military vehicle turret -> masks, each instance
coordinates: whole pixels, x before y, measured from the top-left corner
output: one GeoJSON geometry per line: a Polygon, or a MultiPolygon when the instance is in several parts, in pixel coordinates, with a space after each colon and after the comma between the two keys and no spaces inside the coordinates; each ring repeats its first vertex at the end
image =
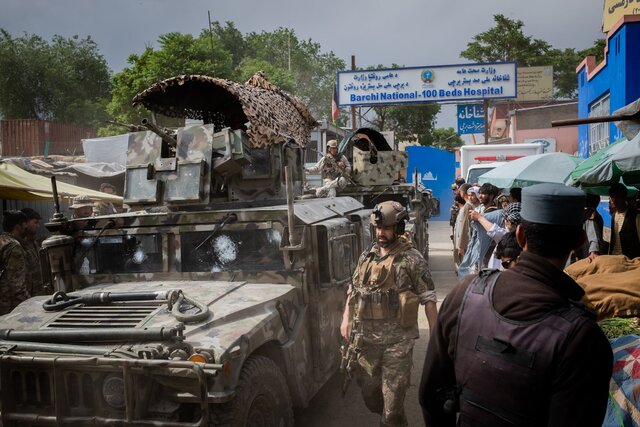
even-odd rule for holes
{"type": "MultiPolygon", "coordinates": [[[[346,181],[347,185],[343,188],[336,188],[337,196],[346,196],[355,198],[367,208],[371,209],[378,203],[389,200],[397,201],[409,210],[410,216],[407,226],[407,235],[427,260],[429,256],[428,218],[439,215],[440,210],[439,199],[433,197],[431,190],[424,187],[416,171],[408,171],[413,176],[412,183],[406,183],[404,179],[407,173],[408,162],[408,155],[406,151],[393,150],[385,138],[383,134],[371,128],[359,128],[348,133],[339,144],[338,153],[346,156],[351,163],[352,172],[346,181]]],[[[306,195],[314,195],[313,189],[307,188],[306,195]]]]}
{"type": "Polygon", "coordinates": [[[304,407],[339,367],[339,328],[347,285],[360,253],[370,244],[369,211],[355,198],[303,199],[303,151],[315,122],[304,105],[257,74],[246,85],[206,76],[184,75],[161,81],[135,97],[134,103],[166,116],[199,119],[205,124],[179,128],[175,133],[146,122],[152,130],[129,133],[124,198],[130,212],[71,220],[58,213],[47,226],[56,233],[43,243],[43,276],[56,294],[31,298],[0,319],[0,387],[3,426],[147,425],[152,426],[292,426],[294,405],[304,407]]]}

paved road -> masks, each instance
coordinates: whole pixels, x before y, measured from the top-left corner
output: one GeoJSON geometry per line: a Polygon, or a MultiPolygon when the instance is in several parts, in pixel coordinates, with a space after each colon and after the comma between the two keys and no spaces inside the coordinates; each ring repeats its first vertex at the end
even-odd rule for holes
{"type": "MultiPolygon", "coordinates": [[[[379,417],[369,412],[363,402],[357,384],[353,381],[344,399],[341,396],[339,374],[335,376],[323,387],[310,403],[309,408],[295,411],[296,426],[303,427],[368,427],[378,425],[379,417]]],[[[457,281],[453,268],[451,235],[451,229],[447,221],[430,222],[430,267],[437,290],[439,305],[457,281]]],[[[417,386],[420,379],[429,333],[427,321],[423,311],[419,319],[421,337],[417,340],[414,350],[412,384],[407,394],[405,406],[407,414],[409,426],[423,426],[422,414],[418,402],[417,386]]]]}

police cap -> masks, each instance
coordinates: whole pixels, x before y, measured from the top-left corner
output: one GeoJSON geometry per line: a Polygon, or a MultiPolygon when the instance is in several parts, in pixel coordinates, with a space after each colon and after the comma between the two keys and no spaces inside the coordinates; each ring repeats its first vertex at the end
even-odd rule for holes
{"type": "Polygon", "coordinates": [[[521,210],[520,214],[522,219],[529,222],[542,224],[570,226],[582,225],[584,216],[584,211],[586,196],[583,191],[574,187],[570,187],[560,184],[538,184],[522,189],[522,195],[521,210]]]}

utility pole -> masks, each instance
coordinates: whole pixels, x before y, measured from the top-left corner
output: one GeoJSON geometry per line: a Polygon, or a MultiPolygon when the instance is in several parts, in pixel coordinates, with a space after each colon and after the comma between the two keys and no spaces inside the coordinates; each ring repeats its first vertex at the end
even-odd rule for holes
{"type": "MultiPolygon", "coordinates": [[[[351,114],[352,128],[353,130],[357,129],[356,124],[356,111],[355,106],[351,106],[351,114]]],[[[355,71],[356,69],[355,55],[351,55],[351,67],[352,71],[355,71]]]]}
{"type": "Polygon", "coordinates": [[[489,135],[490,131],[489,126],[488,111],[489,103],[488,99],[484,99],[483,101],[484,119],[484,144],[488,144],[489,142],[489,135]]]}

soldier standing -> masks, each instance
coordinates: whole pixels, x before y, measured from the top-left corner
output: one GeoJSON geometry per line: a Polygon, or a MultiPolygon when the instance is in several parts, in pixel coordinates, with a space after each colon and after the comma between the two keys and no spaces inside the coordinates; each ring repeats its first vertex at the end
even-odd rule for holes
{"type": "Polygon", "coordinates": [[[27,220],[24,237],[19,240],[22,247],[25,252],[26,258],[26,266],[25,287],[30,296],[44,295],[45,294],[41,271],[39,254],[40,246],[36,239],[37,232],[39,228],[41,217],[36,211],[30,208],[24,208],[20,211],[26,215],[27,220]]]}
{"type": "Polygon", "coordinates": [[[29,298],[25,285],[25,255],[24,251],[20,245],[19,240],[24,236],[27,220],[26,215],[19,211],[5,211],[3,217],[3,228],[4,232],[0,235],[0,315],[8,313],[20,303],[29,298]]]}
{"type": "Polygon", "coordinates": [[[423,304],[430,328],[434,327],[437,314],[434,284],[426,261],[422,256],[403,235],[408,213],[402,205],[391,200],[376,205],[371,216],[371,222],[375,227],[376,243],[361,255],[353,277],[353,283],[348,292],[341,328],[341,335],[348,340],[355,317],[357,333],[362,335],[362,346],[356,364],[355,375],[366,405],[370,411],[381,415],[381,426],[407,426],[407,421],[404,409],[404,398],[410,382],[414,341],[418,336],[418,306],[423,304]]]}
{"type": "Polygon", "coordinates": [[[323,180],[323,186],[316,189],[316,197],[336,197],[336,188],[344,188],[348,182],[351,170],[351,166],[348,160],[344,155],[338,154],[338,144],[337,140],[330,140],[327,144],[328,153],[314,166],[306,171],[313,173],[321,172],[323,180]]]}

